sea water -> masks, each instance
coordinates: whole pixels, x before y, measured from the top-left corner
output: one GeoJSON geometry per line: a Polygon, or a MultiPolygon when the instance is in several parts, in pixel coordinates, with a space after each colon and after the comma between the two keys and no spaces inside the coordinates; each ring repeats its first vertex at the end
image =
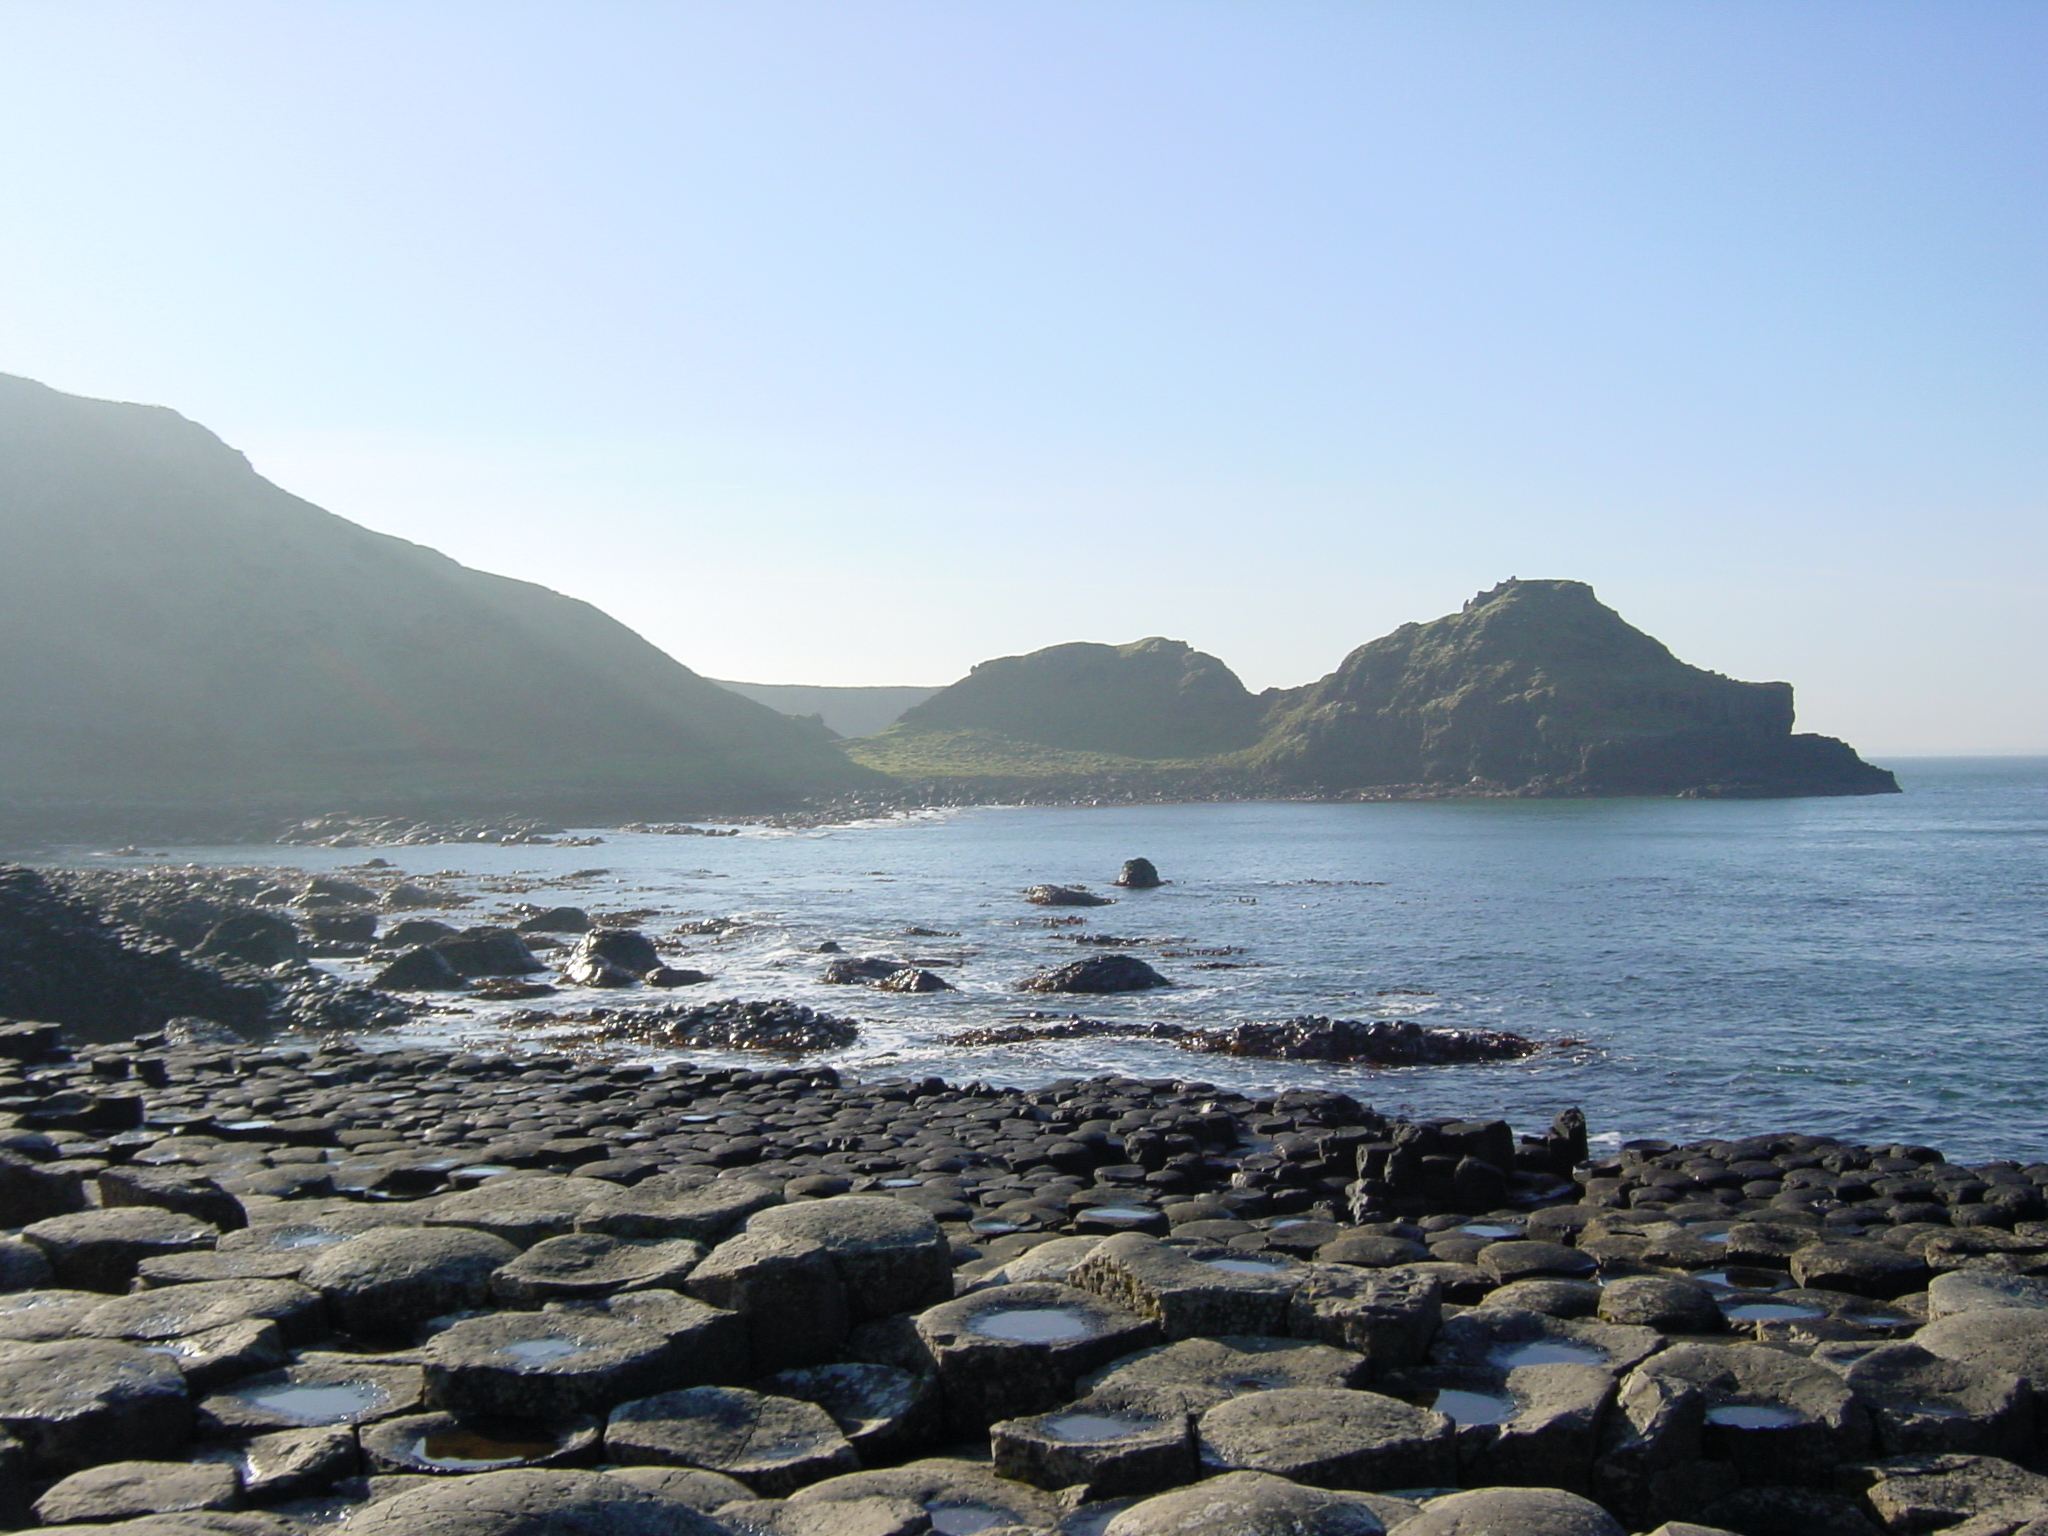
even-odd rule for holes
{"type": "MultiPolygon", "coordinates": [[[[589,1027],[502,1023],[514,1007],[566,1009],[786,996],[861,1023],[860,1042],[819,1059],[868,1077],[935,1075],[1024,1085],[1093,1072],[1202,1080],[1249,1092],[1305,1085],[1344,1091],[1392,1113],[1503,1116],[1530,1131],[1575,1103],[1605,1139],[1801,1130],[1863,1140],[1929,1142],[1956,1157],[2048,1157],[2048,1100],[2035,1081],[2048,1021],[2048,759],[1898,761],[1903,796],[1763,801],[1614,800],[1199,804],[1092,808],[983,808],[797,831],[756,828],[722,839],[603,832],[597,847],[452,845],[352,850],[240,847],[153,850],[177,861],[344,870],[373,856],[478,899],[444,916],[459,924],[504,921],[515,901],[632,915],[658,939],[692,919],[737,918],[728,935],[690,934],[667,962],[715,973],[715,983],[668,992],[576,990],[518,1006],[447,996],[389,1039],[480,1047],[541,1046],[589,1027]],[[1191,1054],[1168,1042],[1091,1039],[970,1048],[947,1043],[965,1028],[1012,1023],[1026,1012],[1207,1026],[1308,1014],[1511,1029],[1551,1044],[1521,1063],[1394,1070],[1191,1054]],[[1029,972],[1103,950],[1073,942],[1078,933],[1145,939],[1135,953],[1177,983],[1168,990],[1100,998],[1020,994],[1012,984],[1029,972]],[[821,983],[827,939],[849,953],[929,962],[957,991],[900,995],[821,983]],[[1028,906],[1018,893],[1037,882],[1085,883],[1117,904],[1086,910],[1028,906]],[[1170,884],[1151,892],[1119,892],[1106,882],[1132,856],[1150,857],[1170,884]]],[[[145,861],[81,853],[72,862],[130,865],[145,861]]],[[[761,1063],[738,1053],[691,1053],[698,1060],[761,1063]]],[[[343,974],[366,978],[374,965],[336,961],[343,974]]]]}

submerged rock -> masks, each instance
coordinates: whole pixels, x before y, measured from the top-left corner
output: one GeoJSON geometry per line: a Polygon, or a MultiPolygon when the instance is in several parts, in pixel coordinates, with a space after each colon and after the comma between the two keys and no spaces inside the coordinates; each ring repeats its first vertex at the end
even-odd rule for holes
{"type": "Polygon", "coordinates": [[[843,1047],[859,1038],[858,1024],[785,999],[754,1001],[728,999],[694,1006],[677,1003],[641,1007],[595,1008],[579,1012],[531,1012],[514,1015],[508,1022],[519,1024],[573,1022],[591,1025],[590,1038],[600,1040],[629,1040],[661,1048],[720,1048],[769,1051],[792,1054],[843,1047]]]}
{"type": "Polygon", "coordinates": [[[1223,1029],[1191,1031],[1182,1048],[1207,1053],[1287,1059],[1356,1062],[1393,1066],[1446,1064],[1521,1059],[1541,1049],[1539,1042],[1505,1031],[1468,1028],[1430,1027],[1403,1020],[1356,1021],[1307,1016],[1282,1021],[1238,1024],[1223,1029]]]}
{"type": "Polygon", "coordinates": [[[1023,893],[1026,900],[1036,905],[1078,907],[1094,907],[1113,904],[1113,898],[1104,897],[1075,886],[1042,884],[1029,887],[1023,893]]]}

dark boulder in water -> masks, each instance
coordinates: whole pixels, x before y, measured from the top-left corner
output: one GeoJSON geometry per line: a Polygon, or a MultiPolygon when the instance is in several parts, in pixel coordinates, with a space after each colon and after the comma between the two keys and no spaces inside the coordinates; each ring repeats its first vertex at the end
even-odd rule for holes
{"type": "Polygon", "coordinates": [[[467,986],[466,979],[439,949],[424,945],[407,950],[382,969],[375,977],[372,984],[379,989],[399,991],[461,990],[467,986]]]}
{"type": "Polygon", "coordinates": [[[1140,857],[1124,861],[1119,873],[1113,883],[1127,889],[1153,889],[1163,884],[1155,866],[1149,859],[1140,857]]]}
{"type": "Polygon", "coordinates": [[[653,971],[662,970],[662,956],[647,935],[631,928],[599,928],[579,938],[561,969],[561,975],[583,987],[629,987],[653,971]]]}
{"type": "Polygon", "coordinates": [[[433,946],[458,973],[469,978],[488,976],[517,976],[539,971],[545,968],[513,931],[500,927],[480,926],[462,930],[453,937],[436,941],[433,946]]]}
{"type": "Polygon", "coordinates": [[[1092,955],[1051,968],[1020,980],[1016,985],[1022,990],[1053,993],[1098,994],[1128,992],[1170,986],[1171,982],[1145,962],[1129,954],[1110,953],[1092,955]]]}
{"type": "Polygon", "coordinates": [[[950,984],[929,970],[913,966],[902,966],[872,984],[878,990],[903,993],[926,993],[953,990],[950,984]]]}
{"type": "Polygon", "coordinates": [[[824,983],[839,985],[874,984],[880,983],[904,968],[902,961],[873,957],[844,957],[830,961],[821,978],[824,983]]]}

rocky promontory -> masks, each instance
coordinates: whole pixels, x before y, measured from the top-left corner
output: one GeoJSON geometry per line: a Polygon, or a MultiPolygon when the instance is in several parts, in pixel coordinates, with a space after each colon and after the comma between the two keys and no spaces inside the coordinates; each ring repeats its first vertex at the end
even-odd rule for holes
{"type": "Polygon", "coordinates": [[[1147,640],[1128,647],[1066,646],[984,664],[871,739],[849,744],[849,754],[945,803],[990,799],[1102,802],[1201,799],[1656,795],[1725,798],[1895,793],[1897,781],[1834,738],[1795,732],[1790,684],[1742,682],[1680,662],[1663,644],[1629,624],[1578,581],[1511,580],[1474,597],[1459,613],[1401,628],[1356,650],[1331,674],[1308,686],[1250,696],[1222,664],[1177,642],[1147,640]],[[1187,722],[1203,713],[1214,722],[1206,737],[1187,722]]]}

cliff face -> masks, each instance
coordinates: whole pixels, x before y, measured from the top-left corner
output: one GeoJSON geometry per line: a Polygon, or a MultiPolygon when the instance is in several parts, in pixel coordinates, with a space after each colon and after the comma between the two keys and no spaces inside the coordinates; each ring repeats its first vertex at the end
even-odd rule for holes
{"type": "Polygon", "coordinates": [[[1022,742],[1139,759],[1185,759],[1237,751],[1257,740],[1261,704],[1223,662],[1173,639],[1149,638],[1122,646],[1078,642],[981,663],[965,678],[903,713],[893,732],[987,731],[1022,742]]]}
{"type": "Polygon", "coordinates": [[[1400,629],[1351,653],[1335,672],[1308,687],[1277,695],[1250,764],[1284,781],[1340,789],[1390,785],[1460,785],[1552,794],[1828,795],[1896,792],[1896,781],[1833,738],[1793,734],[1792,688],[1786,683],[1743,683],[1688,665],[1598,601],[1590,587],[1573,581],[1511,581],[1477,596],[1457,614],[1400,629]]]}
{"type": "Polygon", "coordinates": [[[432,801],[642,814],[773,803],[810,791],[873,782],[818,732],[703,679],[594,608],[541,587],[470,570],[435,552],[346,522],[270,484],[212,434],[168,410],[84,399],[0,375],[0,799],[17,807],[74,804],[393,806],[432,801]]]}

